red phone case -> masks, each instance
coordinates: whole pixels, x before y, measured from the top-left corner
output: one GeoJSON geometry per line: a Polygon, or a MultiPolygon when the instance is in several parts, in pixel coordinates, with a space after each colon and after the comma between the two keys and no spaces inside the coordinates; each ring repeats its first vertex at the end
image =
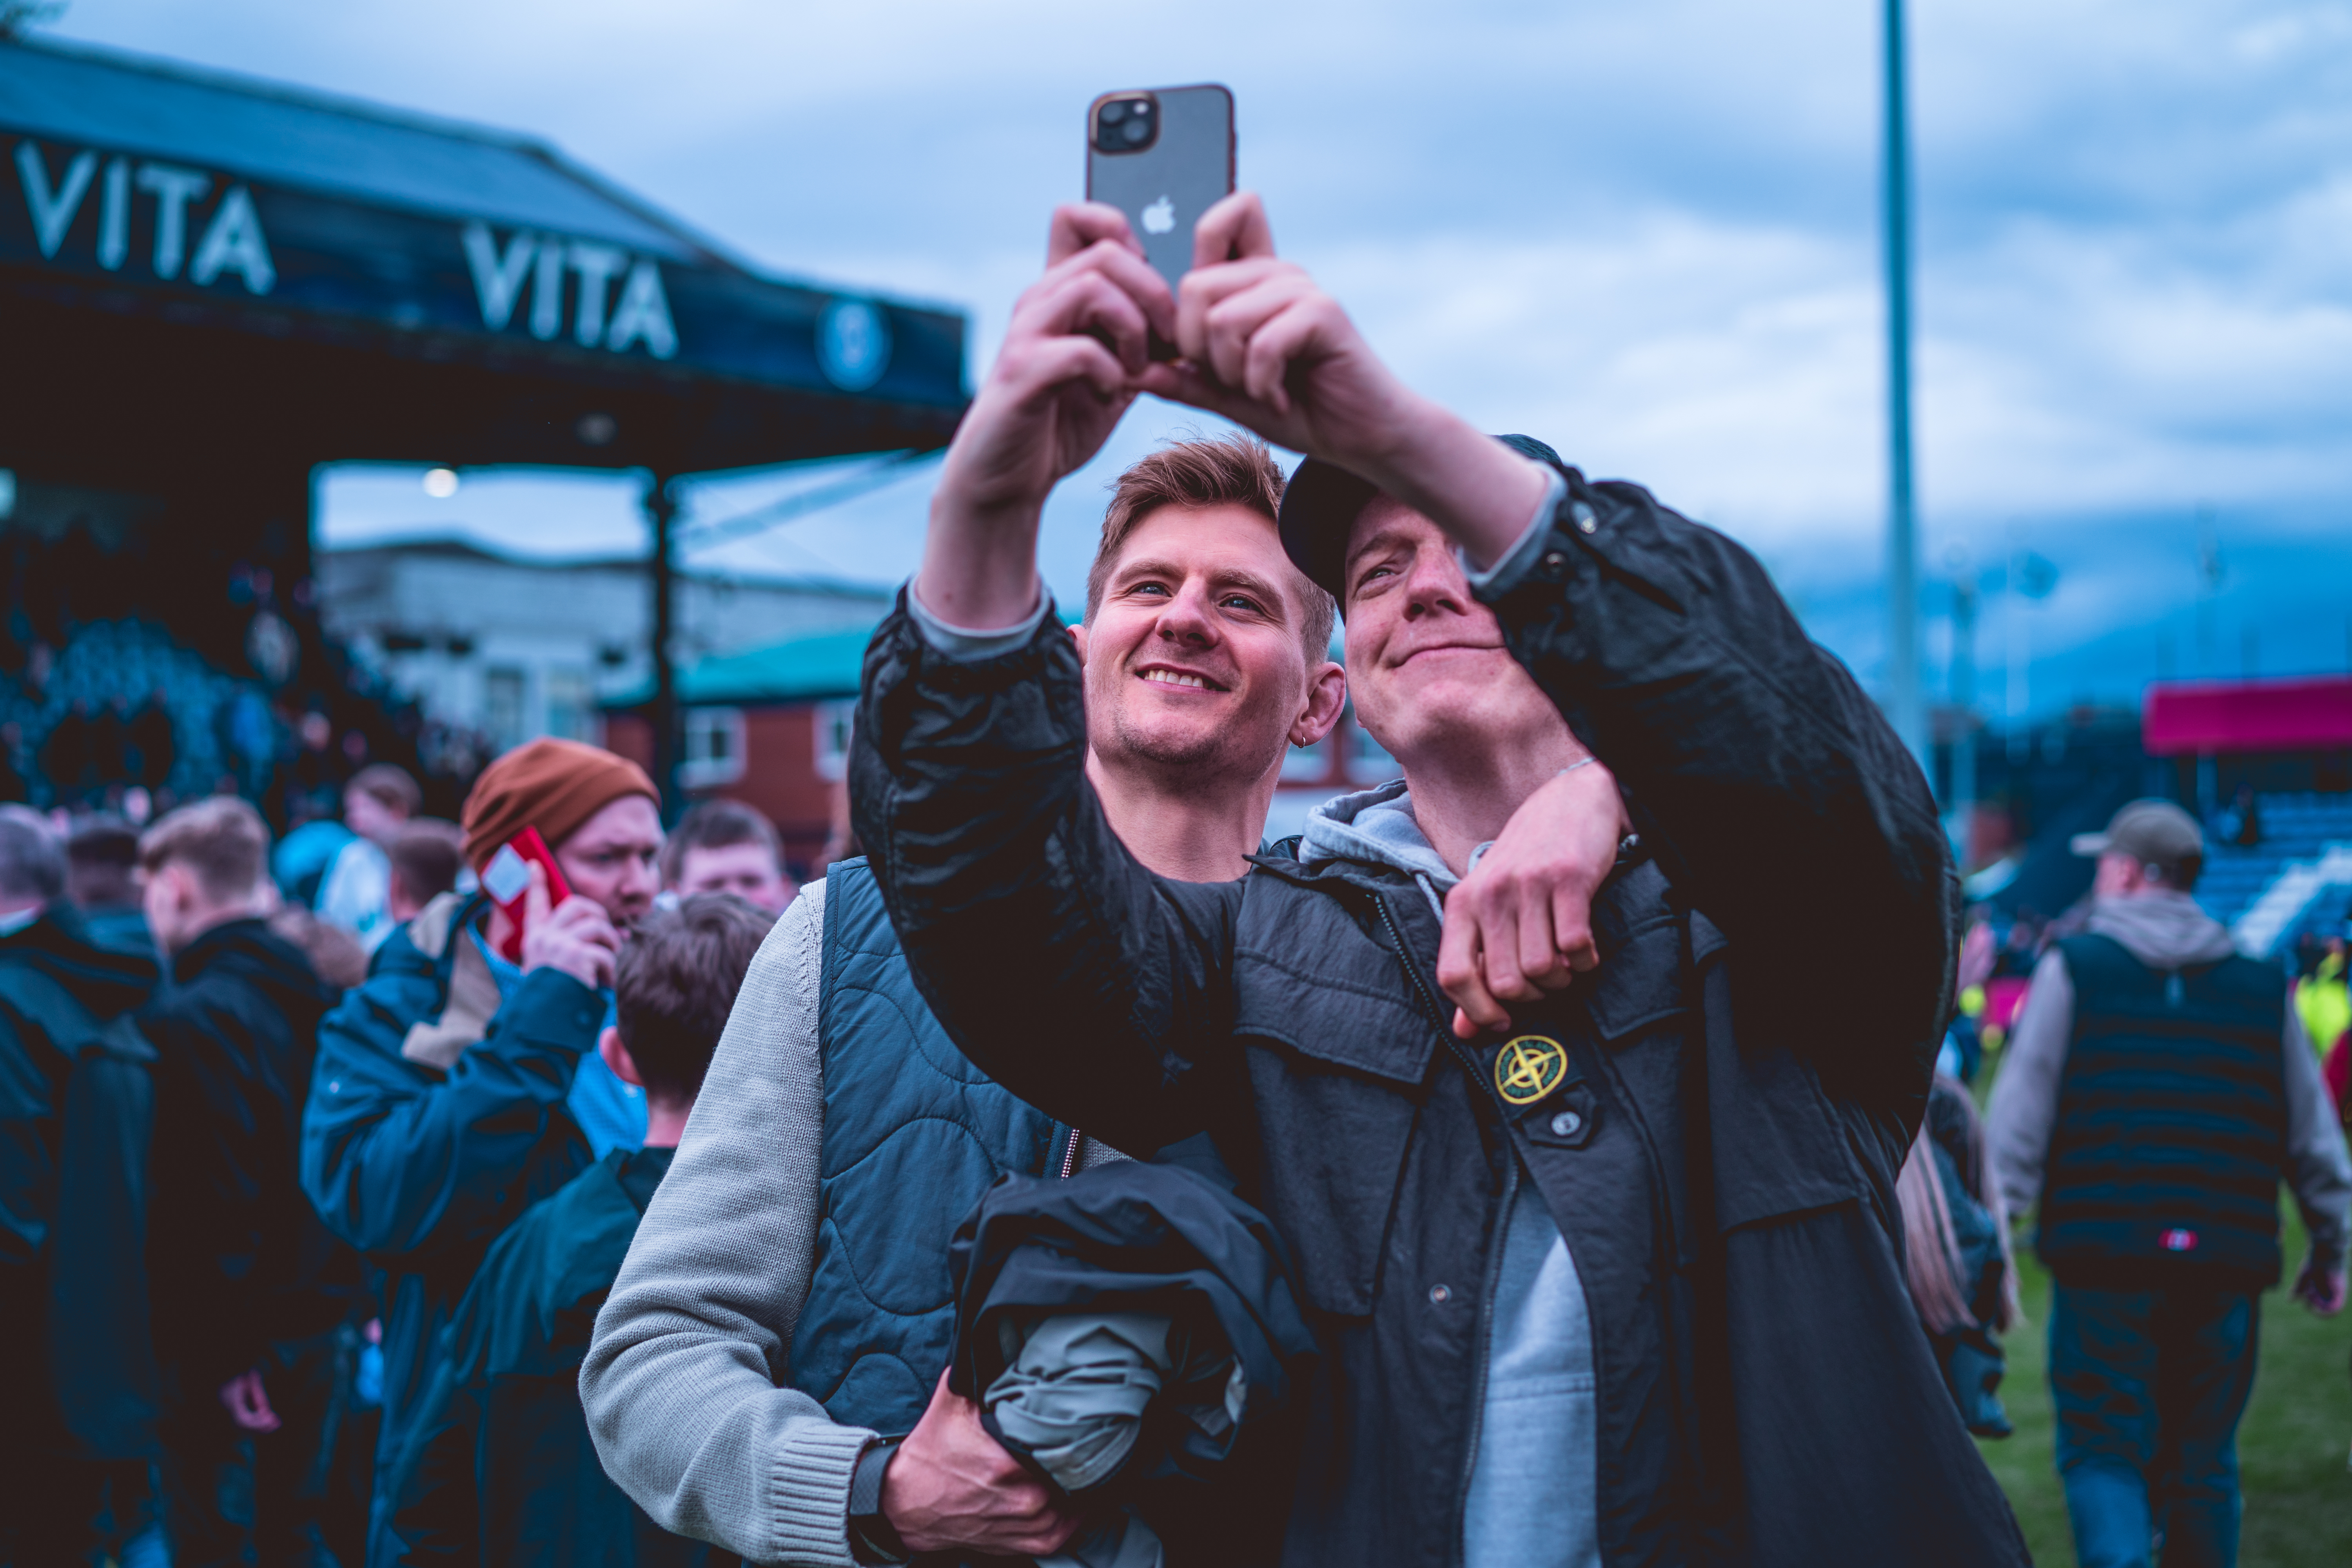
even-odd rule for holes
{"type": "Polygon", "coordinates": [[[524,910],[530,884],[528,865],[536,862],[544,869],[551,909],[568,899],[571,891],[561,869],[535,826],[527,826],[496,852],[479,878],[484,890],[509,921],[510,933],[500,952],[510,963],[520,963],[524,910]]]}

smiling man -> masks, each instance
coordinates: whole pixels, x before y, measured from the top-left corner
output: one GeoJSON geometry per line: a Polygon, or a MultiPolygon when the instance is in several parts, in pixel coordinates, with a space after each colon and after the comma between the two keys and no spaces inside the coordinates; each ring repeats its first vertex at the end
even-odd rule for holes
{"type": "MultiPolygon", "coordinates": [[[[955,1050],[907,971],[871,866],[848,860],[804,889],[755,959],[672,1169],[651,1205],[600,1321],[580,1383],[602,1458],[613,1477],[667,1529],[725,1544],[754,1562],[837,1564],[903,1552],[1031,1556],[1060,1547],[1077,1523],[986,1432],[976,1405],[943,1387],[953,1312],[947,1249],[956,1226],[1001,1172],[1065,1175],[1116,1155],[1085,1124],[1055,1120],[992,1082],[955,1050]]],[[[982,679],[1039,637],[1063,647],[1081,676],[1063,695],[1085,713],[1070,763],[1084,771],[1100,833],[1155,875],[1179,883],[1230,884],[1249,870],[1286,751],[1327,735],[1344,703],[1344,676],[1328,656],[1334,603],[1286,557],[1276,526],[1284,478],[1263,444],[1245,437],[1169,445],[1122,474],[1106,514],[1081,626],[1063,632],[1024,559],[1027,621],[1009,633],[961,630],[970,582],[962,518],[1003,517],[1032,530],[1052,485],[1098,448],[1132,396],[1098,397],[1066,349],[1094,283],[1064,266],[1023,299],[1000,356],[955,438],[932,509],[939,522],[907,608],[929,645],[982,679]]],[[[1530,887],[1594,885],[1615,857],[1614,829],[1581,838],[1538,821],[1496,863],[1530,887]]],[[[1154,1521],[1167,1538],[1214,1537],[1209,1561],[1244,1563],[1272,1556],[1279,1518],[1154,1521]]],[[[1022,1006],[1025,1028],[1058,1030],[1052,1014],[1022,1006]]]]}
{"type": "MultiPolygon", "coordinates": [[[[768,1563],[836,1564],[914,1552],[1032,1555],[1057,1549],[1078,1523],[986,1433],[977,1407],[943,1386],[953,1316],[947,1253],[955,1227],[1000,1173],[1066,1174],[1120,1155],[993,1085],[957,1054],[914,988],[866,863],[852,859],[803,889],[755,960],[670,1173],[653,1202],[600,1321],[580,1384],[606,1468],[663,1525],[768,1563]]],[[[1212,881],[1240,875],[1256,845],[1286,750],[1326,735],[1344,701],[1341,671],[1328,658],[1332,601],[1286,561],[1275,527],[1283,476],[1262,444],[1246,439],[1171,445],[1122,475],[1105,518],[1083,625],[1066,635],[1087,673],[1083,696],[1094,738],[1087,763],[1117,834],[1163,875],[1212,881]]],[[[943,505],[965,496],[970,467],[950,459],[943,505]]],[[[960,634],[934,617],[932,635],[955,643],[960,634]]]]}
{"type": "MultiPolygon", "coordinates": [[[[2027,1560],[2012,1519],[1952,1409],[1901,1282],[1894,1180],[1923,1108],[1949,980],[1952,881],[1926,780],[1844,668],[1809,641],[1750,556],[1627,484],[1593,485],[1537,442],[1492,439],[1401,385],[1303,271],[1278,260],[1254,196],[1205,216],[1181,299],[1136,278],[1123,220],[1099,207],[1065,209],[1047,289],[1073,302],[1050,355],[1110,403],[1145,389],[1211,408],[1312,456],[1290,481],[1279,521],[1293,563],[1339,599],[1358,716],[1402,764],[1403,780],[1322,807],[1295,854],[1262,854],[1243,880],[1206,883],[1158,874],[1109,832],[1088,750],[1094,675],[1042,618],[1029,521],[1014,511],[938,510],[917,590],[875,637],[852,758],[853,801],[909,963],[957,1044],[1011,1089],[1128,1148],[1206,1132],[1296,1249],[1327,1353],[1284,1553],[1294,1563],[1560,1568],[1633,1564],[2010,1563],[2027,1560]],[[1611,759],[1637,828],[1591,907],[1601,967],[1564,991],[1529,983],[1579,944],[1581,890],[1531,887],[1496,869],[1539,825],[1567,825],[1616,849],[1625,808],[1587,747],[1611,759]],[[1807,992],[1825,931],[1857,980],[1826,1016],[1807,992]],[[990,654],[975,660],[927,622],[947,604],[990,654]],[[1149,361],[1149,331],[1178,344],[1181,363],[1149,361]]],[[[1040,421],[1025,458],[1042,463],[1057,430],[1040,421]]]]}

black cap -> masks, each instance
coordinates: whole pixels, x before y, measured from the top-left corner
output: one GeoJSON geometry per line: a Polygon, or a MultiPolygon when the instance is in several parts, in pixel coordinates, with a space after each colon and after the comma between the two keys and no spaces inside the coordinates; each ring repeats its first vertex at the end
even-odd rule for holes
{"type": "MultiPolygon", "coordinates": [[[[1304,458],[1288,480],[1278,515],[1279,535],[1287,555],[1304,574],[1342,601],[1346,546],[1353,524],[1379,489],[1341,466],[1311,456],[1304,458]]],[[[1529,458],[1555,468],[1562,465],[1558,454],[1549,446],[1525,435],[1503,435],[1495,438],[1529,458]]]]}

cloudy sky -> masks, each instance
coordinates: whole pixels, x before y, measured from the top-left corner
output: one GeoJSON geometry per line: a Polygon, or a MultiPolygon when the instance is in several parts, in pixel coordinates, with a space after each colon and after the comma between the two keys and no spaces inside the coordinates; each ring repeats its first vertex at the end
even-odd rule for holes
{"type": "MultiPolygon", "coordinates": [[[[1236,91],[1243,183],[1265,194],[1282,247],[1320,275],[1407,377],[1486,426],[1540,434],[1593,474],[1633,478],[1759,552],[1822,638],[1873,680],[1883,668],[1884,349],[1877,222],[1879,7],[1870,0],[1649,0],[1649,4],[1057,3],[798,5],[788,0],[406,0],[396,7],[281,0],[78,0],[54,32],[536,133],[770,268],[950,302],[969,312],[976,378],[1039,257],[1047,210],[1080,189],[1082,109],[1101,89],[1216,79],[1236,91]]],[[[2150,675],[2342,670],[2352,663],[2352,4],[2243,0],[1916,0],[1912,14],[1919,255],[1918,460],[1925,561],[1979,579],[2021,548],[2056,564],[2056,590],[2011,628],[2005,595],[1987,595],[1978,655],[1998,715],[2008,649],[2029,648],[2033,710],[2086,696],[2130,700],[2150,675]],[[2219,555],[2219,584],[2200,601],[2200,538],[2219,555]]],[[[320,526],[329,540],[457,530],[548,553],[636,549],[643,539],[625,487],[612,480],[475,475],[447,501],[426,499],[412,471],[330,475],[320,526]]],[[[919,541],[928,479],[923,474],[714,553],[699,564],[887,581],[905,574],[919,541]]],[[[1047,578],[1066,597],[1079,589],[1108,473],[1197,416],[1146,405],[1048,511],[1047,578]]],[[[721,519],[810,479],[772,474],[700,487],[694,515],[721,519]]],[[[1928,587],[1930,680],[1946,679],[1948,593],[1928,587]]]]}

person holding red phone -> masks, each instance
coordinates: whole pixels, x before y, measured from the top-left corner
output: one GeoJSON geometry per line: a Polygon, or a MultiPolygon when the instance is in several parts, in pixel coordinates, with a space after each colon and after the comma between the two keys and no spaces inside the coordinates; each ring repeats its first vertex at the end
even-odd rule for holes
{"type": "MultiPolygon", "coordinates": [[[[595,746],[542,738],[499,757],[479,777],[462,811],[466,858],[484,887],[436,899],[380,947],[369,979],[325,1018],[302,1130],[301,1184],[327,1226],[383,1269],[384,1397],[379,1469],[405,1446],[415,1397],[430,1374],[437,1338],[488,1247],[519,1215],[614,1147],[635,1147],[644,1139],[645,1106],[595,1054],[598,1035],[610,1021],[615,960],[628,929],[653,907],[663,835],[652,782],[637,765],[595,746]]],[[[381,1494],[371,1523],[370,1563],[398,1559],[381,1494]]]]}

